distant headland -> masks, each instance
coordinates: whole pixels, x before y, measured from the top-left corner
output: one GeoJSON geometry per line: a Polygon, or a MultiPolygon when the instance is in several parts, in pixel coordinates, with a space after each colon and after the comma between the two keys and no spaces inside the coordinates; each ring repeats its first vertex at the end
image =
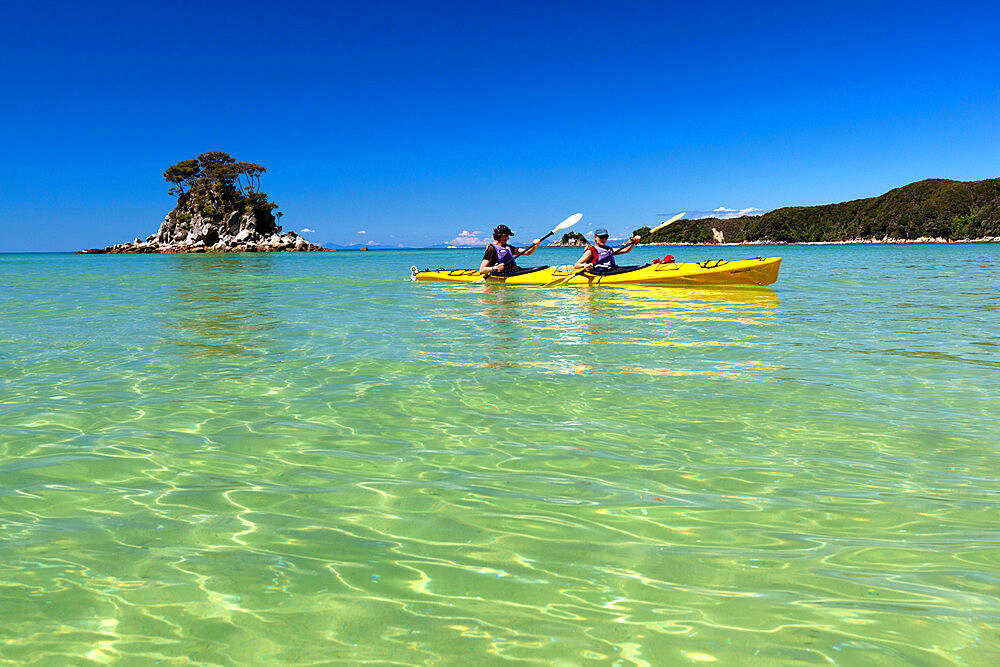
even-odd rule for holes
{"type": "Polygon", "coordinates": [[[239,162],[220,150],[200,154],[196,159],[184,160],[168,168],[164,174],[165,179],[173,184],[168,193],[177,196],[177,205],[165,218],[158,231],[142,240],[137,237],[133,242],[78,252],[88,254],[315,251],[328,251],[332,250],[308,242],[293,231],[283,232],[277,221],[282,214],[276,211],[278,205],[270,201],[267,194],[260,190],[260,176],[267,171],[262,165],[239,162]]]}
{"type": "MultiPolygon", "coordinates": [[[[679,221],[653,234],[647,242],[666,245],[734,243],[738,244],[867,243],[1000,242],[1000,178],[967,182],[940,179],[927,179],[897,188],[877,197],[819,206],[780,208],[759,216],[747,216],[731,219],[705,218],[679,221]]],[[[643,227],[632,232],[639,235],[648,232],[650,227],[643,227]]]]}

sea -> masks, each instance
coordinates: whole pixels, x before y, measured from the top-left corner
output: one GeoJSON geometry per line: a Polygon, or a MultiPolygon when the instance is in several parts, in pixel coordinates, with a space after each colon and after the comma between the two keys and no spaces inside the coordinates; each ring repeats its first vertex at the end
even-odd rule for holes
{"type": "MultiPolygon", "coordinates": [[[[544,287],[413,283],[409,268],[476,267],[482,249],[263,254],[143,255],[0,254],[0,662],[13,664],[744,665],[997,665],[1000,651],[1000,244],[639,248],[626,258],[642,262],[670,253],[680,261],[781,255],[781,274],[773,287],[544,287]]],[[[521,264],[572,263],[580,249],[545,249],[521,264]]]]}

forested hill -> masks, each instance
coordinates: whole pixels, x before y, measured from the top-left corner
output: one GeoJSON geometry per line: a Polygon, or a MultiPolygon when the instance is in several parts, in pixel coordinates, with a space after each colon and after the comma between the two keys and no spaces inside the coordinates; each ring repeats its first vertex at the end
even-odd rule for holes
{"type": "MultiPolygon", "coordinates": [[[[913,240],[920,238],[955,240],[1000,237],[1000,179],[965,182],[940,179],[927,179],[898,188],[878,197],[818,206],[781,208],[760,216],[748,216],[726,220],[711,218],[678,221],[649,238],[653,242],[718,243],[718,234],[713,234],[713,228],[722,234],[725,242],[788,242],[841,241],[883,239],[913,240]]],[[[649,227],[635,231],[641,234],[649,227]]]]}

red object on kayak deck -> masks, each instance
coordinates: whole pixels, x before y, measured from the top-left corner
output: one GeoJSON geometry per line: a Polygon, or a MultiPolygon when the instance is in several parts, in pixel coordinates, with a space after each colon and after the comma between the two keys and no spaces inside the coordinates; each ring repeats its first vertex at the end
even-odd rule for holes
{"type": "Polygon", "coordinates": [[[662,263],[674,263],[675,261],[675,257],[671,255],[667,255],[663,258],[662,263]]]}

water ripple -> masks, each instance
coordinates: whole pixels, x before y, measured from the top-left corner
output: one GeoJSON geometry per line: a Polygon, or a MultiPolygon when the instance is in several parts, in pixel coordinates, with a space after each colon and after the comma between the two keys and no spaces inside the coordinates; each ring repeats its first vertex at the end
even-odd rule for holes
{"type": "Polygon", "coordinates": [[[1000,536],[996,512],[1000,417],[996,407],[999,309],[980,287],[990,279],[978,247],[956,248],[789,248],[777,289],[544,289],[410,284],[405,266],[453,262],[463,251],[339,253],[316,256],[1,257],[0,339],[0,661],[248,664],[521,662],[540,664],[993,664],[1000,659],[1000,536]],[[943,268],[912,274],[913,256],[967,252],[963,273],[943,268]]]}

